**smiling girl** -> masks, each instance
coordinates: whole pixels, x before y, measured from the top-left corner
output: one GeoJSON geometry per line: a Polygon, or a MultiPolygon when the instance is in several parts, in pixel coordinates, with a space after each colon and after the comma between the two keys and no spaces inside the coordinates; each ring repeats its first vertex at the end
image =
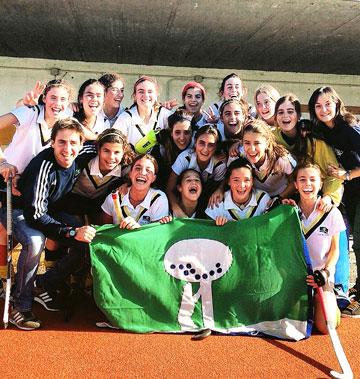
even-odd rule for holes
{"type": "Polygon", "coordinates": [[[320,210],[326,211],[331,209],[334,203],[337,207],[341,200],[343,192],[342,180],[333,177],[328,174],[328,164],[337,165],[336,157],[331,147],[321,140],[315,138],[306,129],[308,120],[300,120],[301,116],[301,106],[299,101],[295,95],[291,94],[287,94],[279,99],[276,103],[275,108],[275,121],[277,128],[273,130],[276,142],[284,146],[295,156],[298,161],[307,160],[318,165],[320,168],[323,180],[322,195],[317,204],[320,210]]]}
{"type": "Polygon", "coordinates": [[[96,140],[97,154],[94,158],[89,161],[87,165],[80,174],[71,192],[63,198],[61,206],[67,213],[79,215],[88,215],[92,223],[99,223],[100,221],[98,216],[105,198],[110,192],[124,182],[124,176],[135,157],[134,153],[121,132],[110,127],[100,134],[96,140]]]}
{"type": "MultiPolygon", "coordinates": [[[[199,200],[202,192],[203,186],[201,177],[199,172],[193,169],[185,169],[178,177],[176,188],[179,196],[178,195],[179,200],[178,204],[182,212],[189,218],[204,218],[203,209],[200,209],[199,204],[199,200]]],[[[179,214],[175,211],[173,211],[173,217],[183,217],[183,213],[179,214]]]]}
{"type": "Polygon", "coordinates": [[[201,110],[205,100],[205,96],[206,92],[204,87],[199,83],[193,81],[188,83],[183,87],[182,92],[182,99],[184,104],[183,108],[192,116],[192,130],[196,131],[202,126],[206,124],[206,117],[201,110]]]}
{"type": "Polygon", "coordinates": [[[105,89],[105,93],[103,110],[105,122],[109,124],[108,126],[112,127],[117,119],[124,110],[124,108],[120,105],[124,97],[124,79],[119,75],[115,73],[106,73],[99,78],[99,82],[103,85],[105,89]]]}
{"type": "MultiPolygon", "coordinates": [[[[300,195],[300,199],[298,206],[301,212],[300,219],[307,246],[309,251],[312,268],[314,270],[321,270],[326,279],[326,283],[324,287],[325,305],[328,315],[328,319],[336,324],[338,311],[334,290],[334,279],[335,267],[339,254],[339,233],[346,229],[342,216],[339,210],[334,207],[328,212],[321,211],[317,205],[320,200],[318,193],[322,185],[320,168],[316,165],[310,163],[306,163],[298,166],[295,172],[295,185],[300,195]]],[[[327,334],[327,328],[321,308],[317,293],[314,298],[315,304],[314,320],[316,328],[322,333],[327,334]]],[[[317,287],[311,274],[306,279],[308,284],[317,289],[317,287]]]]}
{"type": "Polygon", "coordinates": [[[104,131],[108,126],[104,121],[104,117],[101,116],[102,111],[104,103],[104,99],[105,89],[103,85],[98,80],[94,79],[88,79],[81,85],[78,94],[78,104],[79,108],[78,112],[74,112],[74,118],[76,118],[82,125],[93,133],[94,133],[96,140],[96,135],[104,131]]]}
{"type": "Polygon", "coordinates": [[[222,124],[217,126],[219,130],[226,152],[233,142],[242,138],[242,130],[246,120],[248,116],[248,105],[241,100],[235,99],[230,99],[223,102],[220,108],[220,117],[222,124]]]}
{"type": "Polygon", "coordinates": [[[315,90],[309,100],[309,111],[314,130],[333,148],[337,157],[339,163],[342,167],[338,165],[329,165],[329,173],[335,177],[344,180],[344,194],[343,199],[347,216],[353,233],[353,249],[355,253],[357,270],[357,278],[355,286],[351,291],[355,296],[356,301],[349,305],[344,312],[354,316],[360,316],[359,289],[360,291],[360,177],[360,127],[355,116],[347,111],[342,100],[332,87],[326,86],[315,90]]]}
{"type": "Polygon", "coordinates": [[[294,191],[294,187],[293,183],[289,182],[289,176],[293,171],[296,165],[296,161],[283,146],[277,144],[271,131],[266,123],[260,120],[252,120],[245,125],[243,132],[243,146],[238,146],[240,155],[246,157],[254,169],[254,187],[268,192],[271,197],[278,196],[282,198],[289,197],[294,191]]]}
{"type": "Polygon", "coordinates": [[[205,125],[199,129],[195,135],[195,142],[194,149],[189,151],[185,151],[179,155],[172,167],[172,171],[169,178],[167,188],[167,192],[172,210],[178,214],[183,214],[183,218],[187,216],[180,209],[174,192],[176,188],[177,177],[186,169],[191,168],[200,172],[203,182],[207,184],[202,196],[202,202],[207,202],[207,200],[214,191],[219,185],[224,177],[226,169],[226,164],[221,160],[217,160],[215,157],[215,153],[220,145],[220,136],[218,130],[211,125],[205,125]]]}
{"type": "Polygon", "coordinates": [[[253,169],[249,162],[244,158],[239,158],[232,162],[227,169],[225,179],[225,181],[229,189],[225,192],[224,199],[218,206],[213,208],[208,207],[205,212],[209,217],[215,220],[216,225],[222,226],[228,221],[235,221],[252,217],[263,214],[267,208],[267,204],[271,197],[265,192],[261,190],[253,188],[253,169]]]}
{"type": "MultiPolygon", "coordinates": [[[[210,105],[209,109],[209,113],[208,122],[214,123],[221,122],[219,116],[220,107],[223,102],[232,98],[244,101],[247,105],[246,97],[247,93],[247,89],[238,75],[234,73],[232,73],[223,78],[220,86],[218,94],[221,100],[210,105]]],[[[248,112],[250,115],[255,117],[256,113],[249,104],[248,106],[248,112]]]]}
{"type": "Polygon", "coordinates": [[[275,88],[268,84],[265,84],[256,89],[254,99],[258,118],[266,122],[270,127],[274,127],[275,111],[275,105],[280,96],[279,92],[275,88]]]}
{"type": "Polygon", "coordinates": [[[52,128],[56,121],[67,116],[65,112],[69,104],[70,97],[73,92],[72,88],[63,80],[53,80],[48,82],[43,91],[38,105],[32,107],[22,106],[15,109],[9,113],[0,116],[0,130],[15,125],[16,130],[12,140],[4,152],[5,161],[12,165],[16,166],[18,173],[21,174],[32,158],[36,156],[41,151],[50,146],[50,137],[52,128]]]}
{"type": "Polygon", "coordinates": [[[158,166],[156,160],[149,154],[137,156],[131,166],[129,177],[131,184],[125,195],[120,195],[120,215],[117,214],[113,199],[111,194],[107,196],[102,206],[103,214],[103,223],[106,224],[112,223],[117,224],[123,229],[134,229],[138,228],[142,225],[158,221],[162,221],[169,216],[169,210],[167,197],[162,191],[151,188],[151,186],[155,181],[158,170],[158,166]]]}
{"type": "Polygon", "coordinates": [[[113,127],[120,130],[127,138],[128,141],[135,151],[136,152],[143,152],[144,146],[148,146],[145,150],[150,151],[154,144],[154,143],[147,144],[146,140],[150,141],[152,135],[162,129],[167,128],[168,124],[167,120],[171,113],[172,112],[158,104],[158,86],[156,80],[148,76],[142,76],[135,82],[133,94],[134,104],[127,110],[119,116],[113,127]],[[139,141],[140,145],[136,146],[139,141]]]}
{"type": "Polygon", "coordinates": [[[183,110],[179,109],[168,117],[168,128],[160,131],[158,135],[158,140],[160,145],[154,147],[151,154],[156,158],[159,165],[159,174],[157,178],[157,185],[161,188],[166,188],[167,181],[171,172],[171,168],[179,154],[191,147],[192,143],[192,129],[191,125],[192,117],[183,110]]]}

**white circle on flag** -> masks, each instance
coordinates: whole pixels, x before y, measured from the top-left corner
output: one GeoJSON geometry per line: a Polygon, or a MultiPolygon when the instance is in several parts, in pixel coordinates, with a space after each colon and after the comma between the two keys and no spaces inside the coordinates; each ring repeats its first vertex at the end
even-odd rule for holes
{"type": "Polygon", "coordinates": [[[182,240],[175,243],[167,250],[164,259],[165,270],[172,276],[178,279],[190,282],[197,282],[212,281],[218,279],[226,273],[230,267],[232,262],[232,256],[230,248],[221,242],[209,239],[202,239],[192,239],[182,240]]]}

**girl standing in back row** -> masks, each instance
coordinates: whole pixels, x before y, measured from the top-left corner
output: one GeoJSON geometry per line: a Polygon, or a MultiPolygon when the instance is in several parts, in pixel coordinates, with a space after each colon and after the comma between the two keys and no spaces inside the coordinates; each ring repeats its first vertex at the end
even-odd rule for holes
{"type": "Polygon", "coordinates": [[[158,86],[156,81],[152,77],[146,76],[142,76],[135,82],[133,94],[134,104],[127,110],[121,114],[113,126],[116,129],[118,129],[126,136],[129,143],[137,153],[142,153],[149,152],[156,143],[156,132],[162,129],[167,128],[168,124],[167,120],[172,112],[158,104],[158,86]]]}
{"type": "Polygon", "coordinates": [[[309,100],[309,110],[310,116],[313,126],[314,132],[324,139],[329,145],[333,147],[338,160],[342,167],[331,165],[329,167],[329,173],[335,177],[344,180],[344,195],[343,199],[347,216],[353,233],[353,248],[356,256],[357,272],[357,278],[355,286],[351,291],[355,296],[356,301],[350,304],[346,309],[342,311],[342,314],[354,317],[360,317],[360,305],[359,301],[360,279],[360,128],[357,120],[354,115],[347,111],[342,100],[332,87],[326,86],[315,90],[309,100]]]}

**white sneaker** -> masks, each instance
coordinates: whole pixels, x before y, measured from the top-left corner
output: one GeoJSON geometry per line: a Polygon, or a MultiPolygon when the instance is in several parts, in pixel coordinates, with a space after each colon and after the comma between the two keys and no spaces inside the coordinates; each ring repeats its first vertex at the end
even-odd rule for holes
{"type": "Polygon", "coordinates": [[[96,326],[99,328],[104,328],[117,329],[117,330],[121,328],[119,328],[114,326],[107,322],[96,322],[96,326]]]}

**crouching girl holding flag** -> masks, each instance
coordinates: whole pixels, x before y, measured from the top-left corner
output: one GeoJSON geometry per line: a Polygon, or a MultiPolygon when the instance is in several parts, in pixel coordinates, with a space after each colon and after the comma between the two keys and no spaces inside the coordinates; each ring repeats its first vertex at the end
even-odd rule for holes
{"type": "Polygon", "coordinates": [[[125,195],[119,195],[119,206],[116,205],[111,194],[106,198],[102,206],[103,214],[103,224],[119,224],[120,228],[125,229],[134,229],[138,228],[142,225],[158,221],[165,222],[170,220],[169,211],[168,200],[164,192],[150,187],[155,181],[158,170],[158,166],[156,160],[149,154],[137,156],[132,164],[129,176],[131,184],[125,195]]]}
{"type": "MultiPolygon", "coordinates": [[[[321,198],[318,194],[322,185],[320,168],[316,165],[311,163],[305,163],[298,166],[295,173],[295,185],[300,195],[300,199],[298,205],[300,212],[300,216],[301,224],[308,248],[313,271],[320,270],[326,278],[326,283],[324,287],[325,307],[327,311],[328,320],[335,323],[340,313],[337,307],[336,298],[333,290],[334,286],[334,279],[335,267],[339,254],[339,233],[346,229],[342,216],[339,210],[334,207],[328,212],[319,210],[317,205],[321,198]]],[[[324,334],[328,334],[326,323],[321,309],[319,297],[317,293],[314,298],[315,307],[314,320],[315,325],[320,332],[324,334]]],[[[315,288],[317,288],[313,275],[308,275],[306,280],[308,284],[315,288]]],[[[294,204],[293,200],[284,200],[283,203],[294,204]]]]}

